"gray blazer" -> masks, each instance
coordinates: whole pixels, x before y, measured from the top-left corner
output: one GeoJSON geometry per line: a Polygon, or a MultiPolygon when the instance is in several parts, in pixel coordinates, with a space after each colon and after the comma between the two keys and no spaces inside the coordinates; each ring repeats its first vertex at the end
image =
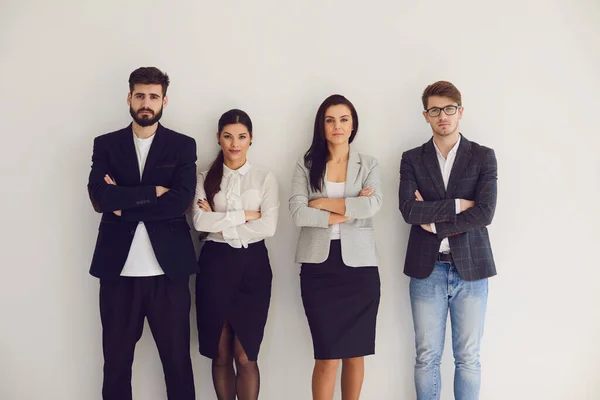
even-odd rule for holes
{"type": "MultiPolygon", "coordinates": [[[[348,266],[354,267],[369,266],[378,266],[378,255],[374,238],[374,232],[371,217],[377,213],[381,207],[382,201],[380,174],[380,168],[375,158],[355,152],[351,148],[348,162],[345,191],[346,216],[353,218],[348,221],[340,224],[342,256],[343,262],[348,266]],[[375,192],[370,196],[364,196],[358,197],[358,193],[366,186],[373,188],[375,192]]],[[[303,157],[297,161],[292,184],[292,194],[288,204],[294,223],[301,228],[294,262],[301,263],[320,263],[325,261],[329,256],[331,228],[328,223],[330,212],[309,207],[307,202],[317,198],[328,197],[324,185],[321,192],[314,192],[310,186],[309,170],[305,167],[303,157]]]]}

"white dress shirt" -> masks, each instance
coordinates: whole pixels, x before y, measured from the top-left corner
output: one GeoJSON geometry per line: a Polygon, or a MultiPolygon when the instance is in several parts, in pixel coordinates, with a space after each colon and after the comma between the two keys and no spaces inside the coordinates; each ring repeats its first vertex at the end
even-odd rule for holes
{"type": "MultiPolygon", "coordinates": [[[[325,179],[325,186],[328,198],[344,198],[345,192],[345,182],[331,182],[325,179]]],[[[332,227],[330,238],[332,240],[336,240],[341,238],[340,228],[340,224],[335,224],[331,225],[331,229],[332,227]]]]}
{"type": "MultiPolygon", "coordinates": [[[[461,140],[459,134],[459,138],[457,142],[453,147],[448,154],[446,160],[443,156],[441,152],[435,143],[435,141],[433,141],[441,171],[445,189],[447,189],[449,179],[456,156],[457,151],[461,140]]],[[[440,245],[439,252],[447,253],[450,252],[450,247],[449,242],[447,238],[442,240],[440,245]]],[[[456,214],[460,214],[460,199],[455,199],[456,214]]],[[[433,233],[437,233],[434,222],[431,226],[433,233]]]]}
{"type": "Polygon", "coordinates": [[[277,227],[279,203],[277,180],[269,170],[251,166],[250,162],[246,161],[244,165],[237,170],[233,170],[224,165],[220,191],[214,197],[214,207],[212,212],[205,212],[197,204],[199,199],[206,199],[204,184],[207,171],[198,174],[196,192],[192,207],[192,216],[195,229],[201,232],[210,232],[206,239],[212,241],[226,243],[235,248],[247,248],[249,244],[257,242],[265,238],[273,236],[277,227]],[[261,215],[259,219],[246,222],[245,211],[260,211],[261,215]]]}
{"type": "MultiPolygon", "coordinates": [[[[144,222],[139,222],[137,226],[127,259],[120,275],[122,276],[137,277],[154,276],[163,275],[164,273],[156,257],[146,228],[144,222]]],[[[148,138],[138,138],[133,132],[135,146],[140,174],[140,181],[143,174],[145,163],[155,135],[148,138]]]]}

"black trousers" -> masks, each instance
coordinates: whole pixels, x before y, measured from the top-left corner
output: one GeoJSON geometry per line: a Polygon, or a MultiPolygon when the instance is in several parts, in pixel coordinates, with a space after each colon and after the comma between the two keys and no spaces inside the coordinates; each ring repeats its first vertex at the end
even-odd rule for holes
{"type": "Polygon", "coordinates": [[[104,400],[132,400],[131,380],[135,346],[142,334],[145,317],[147,319],[159,353],[164,371],[168,400],[195,400],[195,392],[190,352],[190,294],[187,279],[173,281],[164,275],[152,277],[120,277],[115,280],[100,280],[100,312],[103,331],[102,335],[104,359],[104,376],[102,392],[104,400]]]}

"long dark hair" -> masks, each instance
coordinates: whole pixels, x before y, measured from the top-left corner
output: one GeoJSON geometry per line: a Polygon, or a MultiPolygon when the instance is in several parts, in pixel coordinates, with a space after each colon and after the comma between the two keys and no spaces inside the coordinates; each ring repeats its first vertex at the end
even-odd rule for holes
{"type": "MultiPolygon", "coordinates": [[[[222,150],[220,150],[216,158],[211,165],[205,178],[204,185],[207,200],[211,206],[214,211],[214,196],[222,189],[220,188],[223,172],[224,155],[222,150]]],[[[238,109],[233,109],[224,113],[220,118],[218,122],[218,132],[220,136],[225,126],[238,123],[242,124],[246,127],[251,139],[252,137],[252,123],[250,118],[246,112],[238,109]]]]}
{"type": "Polygon", "coordinates": [[[310,185],[313,191],[321,191],[327,163],[329,156],[329,152],[325,135],[324,125],[325,121],[325,113],[329,107],[339,105],[345,105],[350,109],[353,122],[353,129],[348,142],[352,143],[358,131],[359,123],[358,116],[355,108],[351,102],[343,96],[338,94],[334,94],[325,99],[318,109],[315,120],[313,138],[311,146],[304,156],[304,163],[310,172],[310,185]]]}

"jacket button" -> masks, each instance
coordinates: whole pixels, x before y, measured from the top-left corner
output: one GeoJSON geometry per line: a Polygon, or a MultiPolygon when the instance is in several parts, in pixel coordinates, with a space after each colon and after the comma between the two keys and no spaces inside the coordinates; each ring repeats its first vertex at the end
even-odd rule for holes
{"type": "Polygon", "coordinates": [[[130,233],[132,235],[136,234],[135,233],[135,230],[131,230],[130,233]]]}

